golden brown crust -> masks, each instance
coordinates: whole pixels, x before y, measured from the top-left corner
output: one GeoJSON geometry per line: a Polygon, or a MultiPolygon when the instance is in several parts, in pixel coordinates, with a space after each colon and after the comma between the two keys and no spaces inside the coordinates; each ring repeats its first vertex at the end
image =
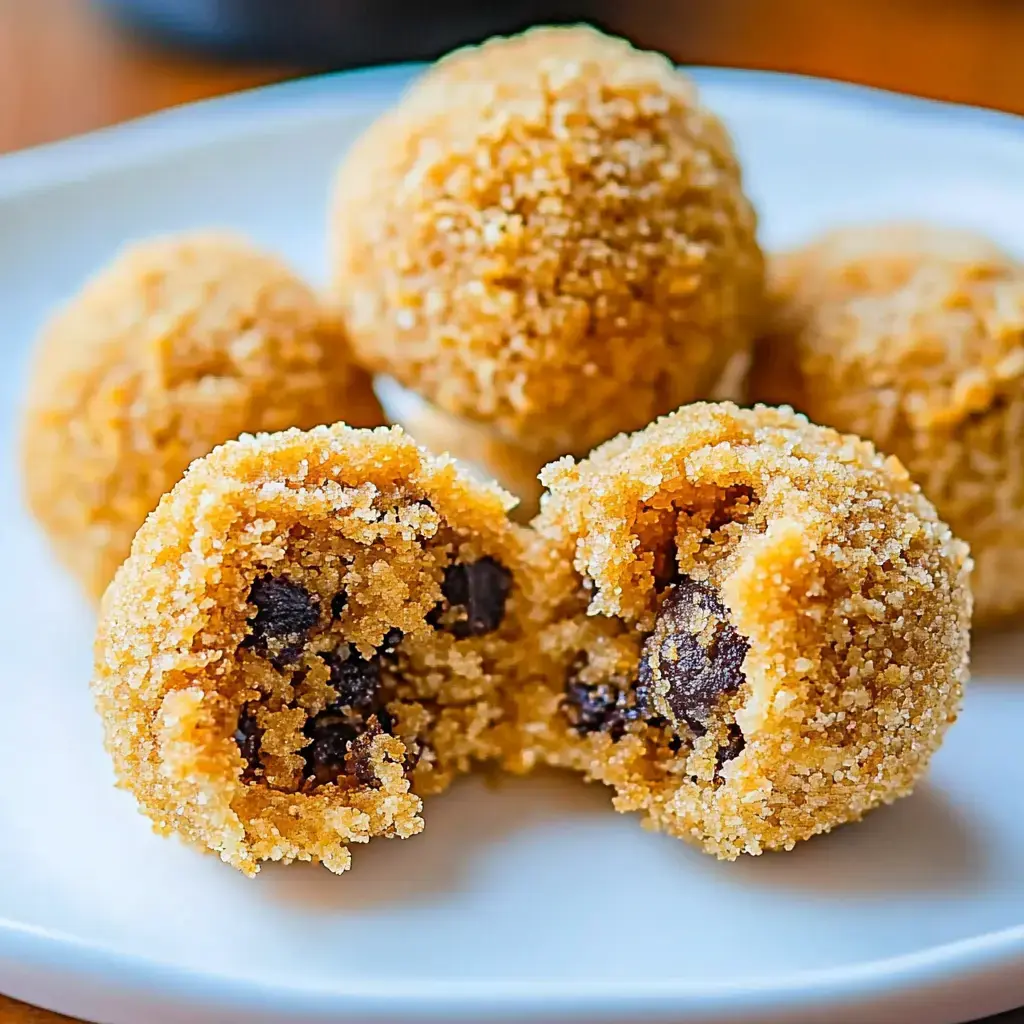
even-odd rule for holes
{"type": "Polygon", "coordinates": [[[432,458],[395,428],[366,432],[341,425],[239,439],[198,460],[148,518],[103,602],[95,652],[94,692],[118,776],[161,831],[178,833],[250,874],[261,860],[319,860],[337,872],[349,866],[346,844],[378,835],[408,837],[421,829],[420,796],[439,791],[475,761],[499,756],[491,729],[503,715],[499,682],[515,678],[523,655],[522,624],[533,603],[524,597],[523,532],[506,520],[510,497],[460,474],[451,460],[432,458]],[[469,605],[449,585],[449,572],[483,564],[469,605]],[[483,616],[474,627],[465,616],[483,616]]]}
{"type": "Polygon", "coordinates": [[[881,449],[898,456],[955,532],[970,544],[976,567],[972,583],[978,623],[998,621],[1024,609],[1024,478],[1019,447],[1024,421],[1024,270],[983,237],[935,228],[883,225],[832,232],[801,251],[780,255],[772,263],[773,316],[759,348],[750,384],[756,400],[793,405],[815,420],[870,439],[881,449]]]}
{"type": "Polygon", "coordinates": [[[31,377],[23,428],[23,469],[28,501],[61,558],[92,596],[98,598],[128,552],[135,530],[193,459],[245,431],[272,430],[343,420],[370,427],[384,421],[367,374],[355,366],[340,322],[286,266],[230,233],[200,232],[148,241],[128,248],[94,278],[50,321],[42,334],[31,377]]]}
{"type": "Polygon", "coordinates": [[[545,29],[458,52],[431,69],[350,151],[337,177],[332,224],[334,283],[360,357],[455,416],[483,421],[515,444],[549,457],[568,451],[582,452],[622,429],[633,429],[688,400],[706,396],[730,359],[748,348],[763,297],[763,260],[756,241],[756,217],[742,190],[740,171],[728,133],[700,103],[693,83],[663,58],[586,28],[545,29]]]}
{"type": "MultiPolygon", "coordinates": [[[[786,847],[910,792],[958,711],[966,669],[970,607],[968,550],[951,533],[896,460],[877,454],[870,444],[811,424],[787,409],[744,409],[726,403],[688,406],[633,435],[615,438],[578,464],[566,457],[541,474],[550,489],[537,520],[536,562],[548,576],[544,593],[551,621],[539,642],[549,678],[524,687],[517,693],[522,750],[511,766],[522,771],[541,761],[574,768],[614,787],[619,810],[643,810],[651,825],[695,842],[722,858],[786,847]],[[665,720],[665,686],[651,705],[642,687],[656,684],[659,666],[644,646],[652,632],[663,634],[668,596],[689,591],[706,610],[693,621],[695,642],[719,659],[716,699],[674,727],[665,720]],[[742,661],[742,684],[735,684],[735,667],[742,661]]],[[[662,677],[698,650],[678,635],[663,650],[662,677]]]]}

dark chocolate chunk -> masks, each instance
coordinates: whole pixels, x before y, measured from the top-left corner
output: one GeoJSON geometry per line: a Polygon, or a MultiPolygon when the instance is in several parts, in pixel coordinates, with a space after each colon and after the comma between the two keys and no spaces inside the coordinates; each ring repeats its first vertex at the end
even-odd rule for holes
{"type": "Polygon", "coordinates": [[[346,591],[343,589],[337,592],[333,597],[331,601],[331,609],[332,619],[336,619],[340,618],[347,605],[348,596],[346,591]]]}
{"type": "Polygon", "coordinates": [[[653,632],[644,643],[638,676],[651,693],[652,700],[677,723],[684,722],[693,730],[702,733],[707,729],[712,712],[723,695],[735,692],[744,681],[742,665],[750,644],[728,620],[727,613],[713,588],[685,575],[666,592],[653,632]]]}
{"type": "Polygon", "coordinates": [[[347,715],[333,708],[327,708],[307,721],[304,732],[313,741],[302,751],[306,764],[306,777],[319,784],[335,781],[340,774],[344,773],[349,746],[357,737],[361,731],[358,724],[347,715]]]}
{"type": "Polygon", "coordinates": [[[504,617],[506,602],[512,587],[512,574],[499,562],[488,555],[474,562],[454,564],[445,568],[441,591],[449,606],[465,609],[465,618],[451,621],[444,627],[458,638],[486,635],[499,627],[504,617]]]}
{"type": "Polygon", "coordinates": [[[307,722],[304,731],[313,742],[304,750],[307,778],[317,784],[333,781],[342,773],[352,774],[365,784],[373,780],[373,774],[367,759],[369,738],[380,733],[391,733],[394,721],[381,700],[382,672],[385,660],[392,660],[404,636],[401,630],[392,627],[386,634],[376,654],[368,659],[362,657],[351,644],[343,644],[336,650],[319,654],[330,671],[330,685],[338,692],[334,702],[307,722]]]}
{"type": "Polygon", "coordinates": [[[347,772],[355,777],[361,784],[369,786],[378,786],[379,782],[374,771],[371,759],[372,742],[374,738],[386,731],[381,725],[377,715],[369,717],[364,730],[352,742],[346,755],[345,766],[347,772]]]}
{"type": "Polygon", "coordinates": [[[244,705],[239,713],[234,734],[234,739],[239,749],[241,755],[247,765],[246,774],[251,775],[261,768],[259,755],[263,730],[258,726],[255,710],[248,705],[244,705]]]}
{"type": "Polygon", "coordinates": [[[728,735],[725,743],[719,747],[716,753],[716,777],[725,764],[741,754],[745,747],[745,741],[742,731],[736,723],[730,723],[728,730],[728,735]]]}
{"type": "Polygon", "coordinates": [[[637,677],[633,685],[636,697],[636,702],[640,711],[645,714],[653,708],[652,695],[653,674],[649,662],[642,658],[638,666],[637,677]]]}
{"type": "Polygon", "coordinates": [[[352,645],[343,644],[338,650],[321,653],[320,657],[326,664],[330,672],[330,685],[336,690],[338,695],[333,706],[339,707],[367,708],[373,705],[381,685],[381,663],[377,656],[367,659],[362,658],[352,645]]]}
{"type": "Polygon", "coordinates": [[[599,731],[607,733],[614,742],[621,738],[630,722],[643,718],[644,710],[636,688],[619,686],[614,682],[594,684],[586,684],[579,681],[578,674],[585,663],[585,655],[574,662],[569,671],[564,691],[563,708],[570,722],[580,735],[599,731]]]}
{"type": "Polygon", "coordinates": [[[391,628],[385,635],[375,655],[369,659],[362,658],[351,644],[343,644],[334,651],[322,652],[320,656],[330,670],[330,685],[339,693],[333,706],[366,709],[375,705],[382,681],[383,660],[392,661],[404,636],[400,629],[391,628]]]}
{"type": "Polygon", "coordinates": [[[271,662],[279,669],[294,661],[299,655],[310,630],[318,624],[320,611],[319,600],[302,586],[285,578],[266,575],[253,581],[248,599],[258,610],[250,620],[251,632],[242,642],[242,646],[251,648],[262,657],[270,657],[271,662]]]}

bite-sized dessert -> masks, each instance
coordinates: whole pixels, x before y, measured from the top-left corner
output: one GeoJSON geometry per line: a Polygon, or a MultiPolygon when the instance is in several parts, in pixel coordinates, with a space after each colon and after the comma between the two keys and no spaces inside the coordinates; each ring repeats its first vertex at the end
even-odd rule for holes
{"type": "Polygon", "coordinates": [[[756,239],[756,216],[742,188],[741,173],[729,133],[701,101],[694,83],[663,57],[587,28],[542,28],[456,52],[433,67],[350,150],[337,177],[331,222],[334,286],[359,356],[372,368],[389,374],[446,413],[482,423],[511,442],[544,458],[587,451],[595,444],[696,398],[707,398],[736,358],[749,351],[763,300],[763,258],[756,239]]]}
{"type": "Polygon", "coordinates": [[[281,429],[342,420],[361,426],[379,425],[384,419],[367,374],[355,365],[341,323],[287,266],[233,234],[194,232],[131,245],[94,277],[45,327],[35,356],[23,425],[23,476],[29,504],[62,561],[97,600],[130,549],[132,538],[144,519],[193,459],[243,432],[281,429]]]}
{"type": "Polygon", "coordinates": [[[870,439],[882,450],[897,455],[956,534],[969,543],[975,565],[972,581],[977,624],[1000,623],[1024,611],[1024,269],[987,239],[967,232],[910,224],[859,226],[833,231],[800,250],[780,255],[772,261],[772,311],[764,339],[758,348],[750,386],[756,400],[793,406],[815,420],[870,439]]]}
{"type": "Polygon", "coordinates": [[[380,836],[411,836],[422,828],[420,796],[439,791],[474,762],[499,755],[491,730],[503,717],[501,684],[515,678],[526,653],[523,622],[535,603],[524,598],[523,530],[506,520],[510,496],[463,476],[451,460],[431,458],[397,428],[366,431],[339,425],[238,439],[197,460],[138,532],[130,555],[105,595],[96,643],[94,691],[118,777],[161,832],[176,832],[249,874],[264,860],[314,860],[339,873],[349,866],[348,844],[380,836]]]}
{"type": "Polygon", "coordinates": [[[523,771],[540,762],[577,769],[614,788],[616,809],[642,811],[650,825],[686,839],[721,858],[786,848],[911,792],[958,712],[966,670],[971,605],[967,546],[955,538],[897,460],[877,453],[869,443],[812,424],[788,409],[744,409],[726,403],[688,406],[635,434],[612,439],[579,464],[568,458],[547,467],[534,562],[547,581],[543,593],[551,623],[539,638],[548,674],[517,690],[521,751],[509,766],[523,771]]]}

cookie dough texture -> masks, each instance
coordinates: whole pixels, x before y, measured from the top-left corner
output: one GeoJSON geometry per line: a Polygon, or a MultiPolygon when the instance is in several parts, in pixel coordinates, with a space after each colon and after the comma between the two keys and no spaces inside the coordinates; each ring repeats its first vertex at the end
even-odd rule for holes
{"type": "Polygon", "coordinates": [[[756,240],[756,216],[742,189],[740,169],[727,130],[701,103],[695,85],[662,57],[586,28],[543,28],[454,53],[416,81],[396,108],[373,125],[347,156],[337,177],[331,227],[335,284],[356,349],[369,366],[390,374],[453,416],[481,421],[515,444],[548,458],[578,452],[695,398],[705,398],[733,358],[748,351],[763,297],[763,259],[756,240]]]}
{"type": "Polygon", "coordinates": [[[550,623],[539,638],[549,677],[518,691],[519,771],[541,762],[575,769],[614,788],[617,809],[643,812],[649,825],[693,842],[722,859],[792,846],[910,792],[959,709],[966,669],[970,613],[969,556],[897,460],[878,454],[869,443],[813,425],[789,410],[693,404],[633,435],[615,438],[578,463],[567,457],[542,474],[550,490],[534,525],[550,623]]]}
{"type": "Polygon", "coordinates": [[[813,419],[871,439],[880,449],[897,455],[957,535],[970,543],[975,566],[972,582],[978,624],[998,622],[1024,611],[1024,270],[987,239],[968,233],[918,224],[868,226],[831,232],[805,248],[778,256],[772,263],[772,313],[766,335],[758,350],[750,386],[757,400],[796,407],[813,419]]]}
{"type": "Polygon", "coordinates": [[[134,244],[101,271],[45,326],[32,368],[23,431],[23,472],[28,501],[59,556],[92,596],[98,598],[128,552],[135,530],[193,459],[245,431],[273,430],[343,420],[366,427],[384,422],[367,374],[355,366],[340,323],[284,264],[228,233],[192,233],[134,244]]]}
{"type": "Polygon", "coordinates": [[[396,428],[364,431],[340,425],[239,439],[196,461],[138,532],[133,549],[104,598],[95,651],[94,693],[118,777],[162,833],[176,832],[250,875],[262,860],[318,860],[337,873],[349,867],[348,845],[378,836],[408,837],[421,830],[421,796],[438,792],[475,761],[499,756],[491,731],[504,718],[500,682],[515,677],[523,651],[523,615],[532,607],[522,587],[523,531],[506,520],[507,494],[461,476],[451,460],[433,459],[396,428]]]}

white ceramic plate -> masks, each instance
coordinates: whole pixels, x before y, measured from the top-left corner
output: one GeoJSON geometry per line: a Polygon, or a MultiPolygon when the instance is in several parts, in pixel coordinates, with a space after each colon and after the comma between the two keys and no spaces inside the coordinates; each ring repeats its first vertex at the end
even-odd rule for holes
{"type": "MultiPolygon", "coordinates": [[[[299,83],[185,109],[104,133],[0,160],[0,431],[6,440],[0,467],[0,650],[4,659],[0,738],[0,990],[66,1012],[114,1024],[435,1019],[649,1020],[774,1022],[961,1021],[1024,1003],[1024,645],[1013,635],[980,640],[966,709],[916,796],[793,852],[722,865],[611,812],[606,791],[549,775],[490,788],[471,780],[427,806],[428,830],[418,838],[357,849],[352,873],[338,878],[317,867],[269,868],[251,882],[216,861],[152,834],[127,795],[115,791],[88,696],[92,616],[52,563],[40,536],[19,505],[13,437],[27,346],[44,313],[125,241],[154,232],[214,223],[244,229],[315,276],[323,275],[323,208],[332,165],[356,131],[394,95],[412,71],[397,68],[299,83]]],[[[697,74],[738,138],[769,246],[793,242],[826,225],[865,217],[921,215],[980,228],[1024,253],[1024,130],[1015,119],[787,77],[712,71],[697,74]]]]}

